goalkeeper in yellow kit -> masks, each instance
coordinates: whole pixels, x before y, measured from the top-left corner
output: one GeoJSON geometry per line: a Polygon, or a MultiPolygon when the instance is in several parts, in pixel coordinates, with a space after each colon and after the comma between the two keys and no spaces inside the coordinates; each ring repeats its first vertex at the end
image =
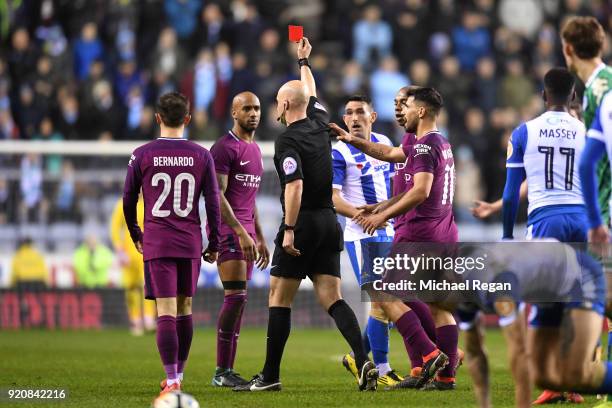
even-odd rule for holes
{"type": "MultiPolygon", "coordinates": [[[[133,335],[142,335],[145,330],[155,330],[156,309],[154,300],[144,300],[144,267],[143,256],[137,250],[130,237],[123,213],[122,199],[119,199],[113,211],[110,227],[110,236],[117,257],[122,268],[128,314],[131,325],[131,331],[133,335]]],[[[137,205],[137,217],[139,226],[143,229],[144,219],[144,205],[141,198],[137,205]]]]}

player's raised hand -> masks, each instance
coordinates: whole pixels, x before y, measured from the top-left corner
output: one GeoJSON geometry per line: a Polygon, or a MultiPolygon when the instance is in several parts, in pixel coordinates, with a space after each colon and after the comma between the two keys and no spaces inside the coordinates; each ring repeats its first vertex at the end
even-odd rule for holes
{"type": "Polygon", "coordinates": [[[480,219],[485,219],[492,215],[496,210],[495,206],[491,203],[485,201],[477,200],[473,201],[474,206],[470,208],[470,210],[473,216],[480,219]]]}
{"type": "Polygon", "coordinates": [[[290,255],[295,256],[299,256],[302,254],[299,250],[294,247],[294,231],[292,230],[285,230],[284,232],[283,245],[282,243],[283,249],[290,255]]]}
{"type": "Polygon", "coordinates": [[[254,262],[257,258],[257,249],[256,244],[252,237],[245,231],[241,232],[243,233],[238,234],[240,248],[244,255],[247,262],[254,262]]]}
{"type": "Polygon", "coordinates": [[[312,50],[312,47],[307,37],[303,37],[300,41],[298,45],[297,52],[298,59],[308,58],[309,57],[312,50]]]}
{"type": "Polygon", "coordinates": [[[141,254],[143,254],[143,248],[142,243],[141,241],[137,241],[135,244],[137,251],[141,254]]]}
{"type": "Polygon", "coordinates": [[[341,127],[334,123],[329,123],[328,125],[333,132],[337,134],[337,140],[346,142],[347,143],[351,143],[353,137],[350,133],[343,129],[341,127]]]}
{"type": "Polygon", "coordinates": [[[261,270],[265,269],[268,266],[270,257],[270,253],[263,239],[259,240],[258,238],[257,246],[258,258],[256,262],[256,266],[261,270]]]}
{"type": "Polygon", "coordinates": [[[212,264],[212,263],[216,262],[218,257],[218,253],[217,251],[213,251],[208,248],[202,253],[202,258],[207,262],[212,264]]]}

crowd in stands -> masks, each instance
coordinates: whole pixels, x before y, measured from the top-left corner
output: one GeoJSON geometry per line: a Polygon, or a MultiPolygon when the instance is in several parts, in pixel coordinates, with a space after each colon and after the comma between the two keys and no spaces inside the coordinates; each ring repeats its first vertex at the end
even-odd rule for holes
{"type": "MultiPolygon", "coordinates": [[[[299,75],[292,43],[287,42],[287,24],[301,24],[315,48],[310,61],[317,80],[319,96],[339,122],[346,97],[359,92],[370,95],[379,118],[373,130],[388,134],[398,142],[402,131],[395,126],[392,101],[396,91],[407,83],[436,86],[444,97],[446,108],[440,122],[454,146],[458,170],[473,177],[464,182],[472,189],[458,187],[457,206],[466,206],[474,198],[497,199],[504,182],[505,145],[512,129],[521,121],[537,115],[543,108],[540,95],[542,75],[551,67],[564,64],[558,32],[565,18],[571,15],[595,15],[608,30],[612,23],[612,7],[607,0],[311,0],[307,1],[285,0],[22,0],[5,2],[0,14],[0,139],[45,140],[149,140],[157,134],[153,107],[159,95],[175,89],[190,97],[193,120],[187,131],[192,140],[215,140],[231,125],[230,100],[239,91],[252,90],[260,97],[263,113],[257,138],[272,141],[281,129],[275,117],[274,99],[280,84],[299,75]]],[[[44,218],[45,206],[53,206],[58,213],[73,214],[75,189],[73,164],[59,156],[26,155],[12,160],[0,157],[0,167],[11,163],[21,170],[18,211],[8,217],[3,210],[11,199],[11,183],[0,176],[0,223],[9,219],[26,219],[33,208],[44,218]],[[41,193],[44,175],[61,180],[52,197],[41,193]]]]}

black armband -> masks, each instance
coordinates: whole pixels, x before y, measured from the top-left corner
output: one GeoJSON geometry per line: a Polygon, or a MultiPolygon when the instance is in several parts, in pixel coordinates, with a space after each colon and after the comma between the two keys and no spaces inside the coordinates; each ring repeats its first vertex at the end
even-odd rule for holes
{"type": "Polygon", "coordinates": [[[302,66],[309,66],[307,67],[311,68],[308,58],[302,58],[298,60],[298,65],[301,69],[302,66]]]}

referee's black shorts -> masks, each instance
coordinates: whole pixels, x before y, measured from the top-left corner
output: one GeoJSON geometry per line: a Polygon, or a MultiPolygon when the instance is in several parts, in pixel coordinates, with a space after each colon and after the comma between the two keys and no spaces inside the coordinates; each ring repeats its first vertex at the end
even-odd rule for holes
{"type": "Polygon", "coordinates": [[[275,239],[275,248],[272,260],[271,272],[272,276],[297,279],[312,278],[316,274],[325,274],[340,277],[340,254],[344,247],[343,233],[334,210],[330,208],[328,209],[306,210],[302,209],[299,214],[295,229],[294,247],[302,252],[300,256],[294,257],[285,252],[282,246],[284,235],[284,230],[279,230],[275,239]]]}

